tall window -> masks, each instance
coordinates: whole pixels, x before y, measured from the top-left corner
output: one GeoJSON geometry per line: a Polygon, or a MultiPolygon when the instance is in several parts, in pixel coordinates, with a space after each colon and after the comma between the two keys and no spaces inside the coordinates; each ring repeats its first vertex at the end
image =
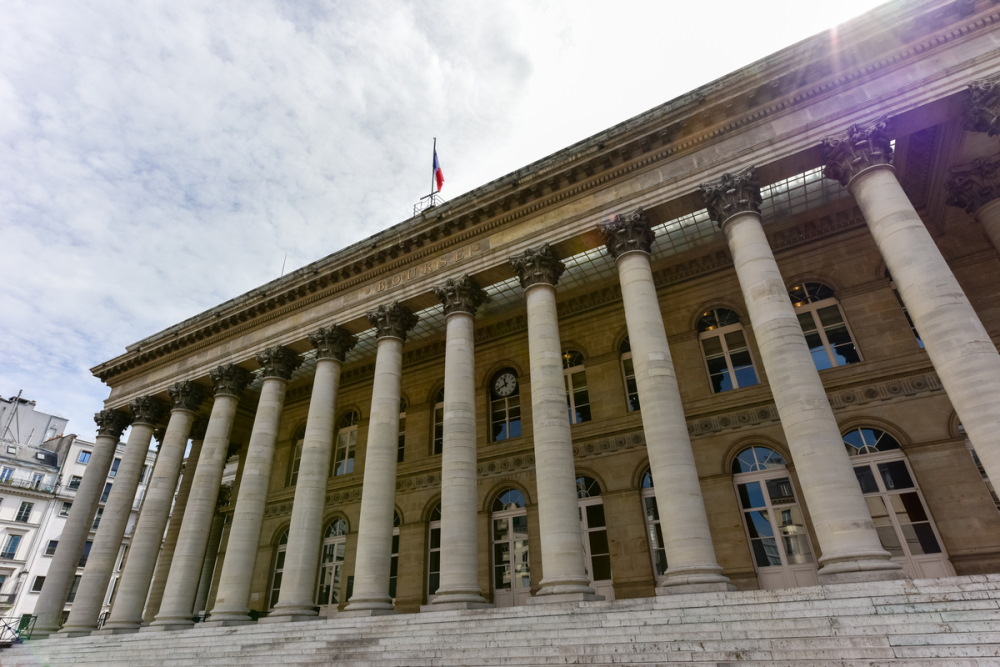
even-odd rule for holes
{"type": "Polygon", "coordinates": [[[586,380],[583,355],[575,350],[567,350],[562,353],[563,371],[566,390],[569,420],[571,424],[586,422],[591,420],[591,414],[589,396],[586,380]]]}
{"type": "Polygon", "coordinates": [[[107,482],[103,490],[100,500],[101,503],[107,503],[113,485],[111,482],[107,482]]]}
{"type": "Polygon", "coordinates": [[[896,285],[887,269],[884,275],[890,280],[889,285],[907,321],[918,346],[924,349],[924,344],[909,313],[903,301],[896,285]]]}
{"type": "Polygon", "coordinates": [[[79,463],[84,464],[88,463],[91,458],[92,452],[85,450],[80,450],[77,461],[79,463]]]}
{"type": "MultiPolygon", "coordinates": [[[[584,555],[586,568],[592,582],[610,582],[612,578],[610,549],[600,485],[595,479],[585,476],[576,478],[579,516],[584,543],[584,555]]],[[[602,590],[601,594],[606,596],[605,590],[614,591],[612,586],[602,587],[594,584],[602,590]]]]}
{"type": "Polygon", "coordinates": [[[87,540],[84,545],[84,549],[78,562],[78,568],[83,568],[87,563],[92,546],[93,542],[91,540],[87,540]]]}
{"type": "Polygon", "coordinates": [[[351,410],[343,415],[338,423],[337,445],[334,462],[334,475],[345,475],[353,472],[357,440],[357,433],[360,414],[355,410],[351,410]]]}
{"type": "Polygon", "coordinates": [[[0,551],[0,558],[9,559],[15,559],[16,555],[22,536],[15,534],[8,535],[3,547],[0,551]]]}
{"type": "Polygon", "coordinates": [[[648,540],[654,576],[658,579],[665,575],[668,565],[662,533],[651,472],[647,470],[641,480],[641,493],[647,529],[648,540]]]}
{"type": "Polygon", "coordinates": [[[328,605],[337,606],[340,602],[340,594],[343,566],[346,550],[346,536],[348,532],[348,525],[346,520],[342,518],[336,518],[328,525],[324,535],[317,592],[317,604],[321,606],[328,605]]]}
{"type": "Polygon", "coordinates": [[[104,507],[98,507],[96,511],[94,519],[91,528],[92,532],[98,530],[103,515],[104,507]]]}
{"type": "Polygon", "coordinates": [[[28,523],[30,519],[34,503],[28,502],[22,502],[15,517],[15,521],[23,523],[28,523]]]}
{"type": "Polygon", "coordinates": [[[66,502],[64,501],[59,511],[58,516],[63,517],[67,517],[73,504],[70,502],[66,502]]]}
{"type": "Polygon", "coordinates": [[[46,576],[36,576],[33,581],[30,592],[35,593],[41,592],[46,576]]]}
{"type": "Polygon", "coordinates": [[[817,370],[858,362],[861,358],[847,325],[840,307],[831,288],[821,283],[804,283],[790,289],[789,295],[807,342],[817,370]]]}
{"type": "Polygon", "coordinates": [[[288,470],[287,486],[296,486],[300,467],[305,430],[303,426],[296,432],[291,449],[291,457],[288,470]]]}
{"type": "Polygon", "coordinates": [[[758,384],[759,380],[757,375],[743,329],[738,314],[731,310],[722,308],[714,308],[703,313],[698,322],[698,332],[712,388],[715,393],[758,384]]]}
{"type": "Polygon", "coordinates": [[[269,607],[272,608],[277,604],[280,594],[280,590],[283,573],[288,540],[288,530],[286,529],[279,538],[275,553],[274,566],[272,570],[272,576],[270,592],[270,602],[269,607]]]}
{"type": "Polygon", "coordinates": [[[441,454],[443,450],[443,432],[444,410],[444,388],[442,387],[435,396],[433,408],[433,415],[432,454],[441,454]]]}
{"type": "Polygon", "coordinates": [[[512,606],[526,600],[530,592],[530,581],[528,527],[525,496],[518,490],[509,488],[499,493],[492,506],[493,579],[494,601],[497,606],[512,606]]]}
{"type": "Polygon", "coordinates": [[[44,552],[44,556],[52,556],[55,552],[58,545],[58,540],[49,540],[49,541],[44,552]]]}
{"type": "Polygon", "coordinates": [[[733,462],[734,483],[742,512],[746,532],[761,586],[765,588],[779,588],[816,583],[813,573],[813,556],[804,518],[797,502],[784,459],[778,452],[766,447],[756,446],[743,450],[733,462]],[[808,575],[797,572],[794,566],[807,565],[808,575]],[[806,575],[812,580],[802,581],[806,575]]]}
{"type": "Polygon", "coordinates": [[[82,482],[82,477],[74,475],[70,477],[68,485],[68,490],[77,490],[82,482]]]}
{"type": "Polygon", "coordinates": [[[400,403],[398,438],[397,453],[397,462],[404,462],[405,442],[405,435],[406,415],[407,405],[406,400],[401,398],[400,403]]]}
{"type": "Polygon", "coordinates": [[[3,466],[5,467],[0,468],[0,483],[5,482],[9,482],[14,474],[14,468],[3,466]]]}
{"type": "Polygon", "coordinates": [[[429,532],[428,537],[428,587],[427,592],[429,597],[435,595],[440,585],[441,528],[441,506],[439,502],[432,511],[429,520],[428,528],[429,532]]]}
{"type": "Polygon", "coordinates": [[[629,411],[635,411],[640,409],[639,399],[629,338],[627,336],[621,343],[619,350],[621,366],[626,393],[626,403],[629,411]]]}
{"type": "Polygon", "coordinates": [[[119,468],[121,463],[121,458],[114,458],[108,474],[109,477],[115,477],[119,468]]]}
{"type": "Polygon", "coordinates": [[[398,572],[399,548],[399,540],[401,520],[398,512],[394,512],[393,519],[392,546],[390,568],[389,591],[389,595],[394,601],[396,597],[398,572]]]}
{"type": "Polygon", "coordinates": [[[501,371],[495,375],[491,383],[491,439],[496,442],[521,436],[521,411],[519,399],[519,385],[517,375],[513,369],[508,368],[501,371]]]}

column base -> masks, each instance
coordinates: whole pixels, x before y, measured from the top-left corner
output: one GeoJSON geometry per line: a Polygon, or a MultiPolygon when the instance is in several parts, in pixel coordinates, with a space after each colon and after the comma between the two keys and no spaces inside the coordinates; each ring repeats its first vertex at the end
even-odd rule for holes
{"type": "Polygon", "coordinates": [[[419,608],[421,613],[426,612],[445,611],[483,609],[494,608],[494,604],[483,601],[482,602],[460,601],[455,601],[453,602],[435,602],[427,605],[423,605],[419,608]]]}
{"type": "Polygon", "coordinates": [[[817,573],[819,585],[831,584],[905,579],[909,578],[904,572],[900,564],[890,560],[887,552],[856,554],[849,557],[835,558],[821,558],[819,562],[821,566],[817,573]]]}
{"type": "Polygon", "coordinates": [[[59,631],[60,628],[37,628],[37,627],[32,630],[32,634],[30,639],[34,640],[37,639],[45,639],[50,637],[59,631]]]}
{"type": "Polygon", "coordinates": [[[911,578],[900,568],[884,569],[849,570],[836,572],[825,572],[825,568],[818,573],[817,579],[820,585],[867,582],[902,580],[911,578]]]}
{"type": "Polygon", "coordinates": [[[98,636],[102,636],[137,633],[140,629],[140,624],[123,624],[117,625],[106,624],[104,627],[91,633],[91,635],[98,636]]]}
{"type": "Polygon", "coordinates": [[[383,597],[355,599],[350,600],[345,608],[344,612],[369,611],[375,611],[385,613],[394,613],[395,609],[391,599],[387,596],[383,597]]]}
{"type": "Polygon", "coordinates": [[[735,591],[739,589],[727,580],[722,582],[685,583],[669,584],[662,586],[656,586],[655,591],[656,596],[663,596],[696,593],[723,592],[735,591]]]}
{"type": "Polygon", "coordinates": [[[679,568],[672,570],[668,567],[666,577],[655,589],[656,595],[666,595],[694,593],[734,591],[738,589],[722,573],[722,568],[718,566],[712,567],[699,567],[679,568]]]}
{"type": "Polygon", "coordinates": [[[185,630],[192,628],[195,624],[192,620],[174,619],[166,619],[164,620],[158,620],[149,625],[140,627],[138,632],[155,632],[185,630]]]}
{"type": "Polygon", "coordinates": [[[598,595],[592,592],[588,593],[582,592],[553,593],[545,594],[541,592],[528,599],[527,604],[533,605],[542,604],[576,602],[584,602],[605,601],[604,596],[598,595]]]}

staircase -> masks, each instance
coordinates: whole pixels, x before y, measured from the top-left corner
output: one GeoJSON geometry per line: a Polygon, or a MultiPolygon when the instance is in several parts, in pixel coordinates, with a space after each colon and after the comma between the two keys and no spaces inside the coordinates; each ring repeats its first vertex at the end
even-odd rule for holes
{"type": "Polygon", "coordinates": [[[695,594],[602,602],[549,604],[470,611],[447,611],[374,617],[340,615],[336,618],[296,623],[259,624],[222,628],[199,627],[177,632],[146,632],[127,635],[35,640],[0,651],[2,667],[37,667],[41,665],[192,665],[209,666],[257,664],[278,665],[398,666],[507,665],[696,665],[801,666],[886,665],[970,667],[1000,666],[1000,575],[975,575],[952,578],[834,585],[782,590],[695,594]]]}

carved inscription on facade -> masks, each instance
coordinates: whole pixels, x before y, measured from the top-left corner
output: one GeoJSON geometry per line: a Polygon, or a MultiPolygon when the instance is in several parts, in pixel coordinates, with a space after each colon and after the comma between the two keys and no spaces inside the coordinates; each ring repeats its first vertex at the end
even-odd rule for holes
{"type": "Polygon", "coordinates": [[[361,288],[361,298],[382,293],[417,279],[422,278],[447,269],[484,252],[489,249],[488,239],[483,239],[468,245],[443,254],[361,288]]]}

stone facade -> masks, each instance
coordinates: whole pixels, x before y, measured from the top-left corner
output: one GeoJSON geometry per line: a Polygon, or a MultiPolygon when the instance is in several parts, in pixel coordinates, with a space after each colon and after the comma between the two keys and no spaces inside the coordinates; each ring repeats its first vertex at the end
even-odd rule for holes
{"type": "MultiPolygon", "coordinates": [[[[141,397],[166,397],[178,381],[217,387],[215,399],[199,407],[216,442],[230,441],[240,463],[217,550],[204,509],[215,504],[217,488],[190,491],[207,499],[191,519],[179,505],[170,521],[181,521],[178,555],[185,540],[208,544],[206,556],[175,557],[166,582],[184,581],[189,596],[142,612],[151,629],[183,627],[204,607],[210,623],[247,623],[276,609],[272,620],[340,613],[367,614],[605,598],[1000,571],[1000,515],[983,474],[1000,480],[1000,290],[1000,263],[982,203],[949,194],[951,169],[996,155],[1000,139],[979,127],[985,102],[967,100],[1000,73],[1000,8],[979,2],[893,2],[838,29],[838,50],[821,34],[536,163],[137,343],[93,371],[112,388],[108,408],[124,408],[141,397]],[[321,549],[316,578],[284,589],[286,563],[317,562],[293,551],[321,549]],[[257,371],[241,398],[217,389],[222,367],[257,371]],[[317,470],[328,466],[324,491],[296,492],[317,470]],[[338,352],[324,352],[316,335],[341,330],[338,352]],[[207,604],[193,597],[201,576],[207,604]],[[470,389],[447,392],[448,381],[470,389]]],[[[996,191],[996,184],[976,182],[976,193],[996,191]]]]}

